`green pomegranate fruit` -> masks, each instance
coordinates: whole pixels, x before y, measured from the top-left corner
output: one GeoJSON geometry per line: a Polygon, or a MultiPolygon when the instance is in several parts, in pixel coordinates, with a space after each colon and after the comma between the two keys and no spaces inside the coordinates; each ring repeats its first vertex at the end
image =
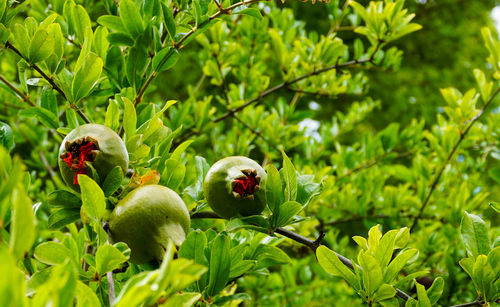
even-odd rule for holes
{"type": "Polygon", "coordinates": [[[96,170],[100,178],[104,179],[107,175],[114,167],[119,166],[122,168],[124,175],[127,172],[129,159],[127,150],[123,141],[113,130],[105,126],[98,124],[86,124],[73,129],[64,139],[59,150],[59,157],[58,162],[61,174],[65,182],[74,190],[79,191],[79,187],[77,178],[79,174],[86,174],[91,172],[87,164],[90,163],[96,170]]]}
{"type": "Polygon", "coordinates": [[[109,225],[111,237],[114,242],[125,242],[131,248],[131,262],[141,264],[155,259],[162,260],[169,238],[177,245],[181,245],[185,238],[190,226],[190,216],[186,206],[180,196],[172,190],[166,187],[158,185],[145,185],[134,190],[119,202],[110,216],[109,225]]]}
{"type": "Polygon", "coordinates": [[[208,203],[213,210],[219,215],[227,219],[238,216],[247,216],[260,214],[264,209],[266,204],[264,187],[266,178],[266,172],[260,165],[253,160],[242,156],[232,156],[217,161],[210,169],[206,175],[203,188],[208,203]]]}

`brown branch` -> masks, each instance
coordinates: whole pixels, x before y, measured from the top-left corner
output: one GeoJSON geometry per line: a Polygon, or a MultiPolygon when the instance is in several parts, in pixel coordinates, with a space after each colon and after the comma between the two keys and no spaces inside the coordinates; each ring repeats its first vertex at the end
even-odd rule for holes
{"type": "Polygon", "coordinates": [[[483,306],[484,303],[486,303],[482,300],[479,299],[472,302],[468,303],[467,303],[456,305],[450,306],[453,307],[461,307],[478,306],[483,306]]]}
{"type": "MultiPolygon", "coordinates": [[[[337,181],[340,181],[345,178],[349,176],[362,170],[370,168],[376,165],[380,162],[391,153],[394,153],[392,152],[387,152],[376,158],[374,160],[367,162],[349,171],[343,175],[337,177],[337,181]]],[[[396,159],[402,158],[408,156],[412,154],[412,151],[408,151],[397,155],[397,156],[393,158],[396,159]]]]}
{"type": "MultiPolygon", "coordinates": [[[[225,9],[219,6],[219,10],[208,18],[208,22],[224,14],[229,15],[233,9],[243,5],[247,5],[265,0],[248,0],[246,1],[242,1],[229,6],[225,9]]],[[[146,81],[141,87],[138,92],[134,100],[134,106],[135,106],[142,101],[142,98],[148,87],[157,74],[157,71],[153,71],[146,81]]],[[[195,26],[181,38],[178,42],[174,42],[173,47],[178,50],[182,48],[185,41],[199,29],[195,26]]]]}
{"type": "Polygon", "coordinates": [[[22,101],[27,103],[31,105],[32,106],[36,106],[36,104],[25,94],[19,90],[9,82],[6,78],[1,75],[0,76],[0,80],[4,83],[19,96],[22,101]]]}
{"type": "MultiPolygon", "coordinates": [[[[312,240],[289,230],[280,227],[275,230],[275,232],[295,241],[304,245],[308,247],[315,252],[318,247],[321,246],[320,242],[323,235],[320,235],[317,240],[312,240]]],[[[202,218],[206,218],[223,219],[214,212],[208,211],[204,211],[202,212],[194,213],[191,217],[191,219],[202,218]]],[[[340,254],[335,252],[340,261],[345,265],[351,269],[353,269],[354,265],[352,261],[340,254]]],[[[405,300],[411,299],[412,297],[401,290],[395,287],[398,296],[405,300]]]]}
{"type": "Polygon", "coordinates": [[[279,152],[280,151],[278,147],[261,133],[262,132],[258,131],[252,127],[244,121],[237,116],[237,115],[233,113],[232,116],[235,119],[239,122],[255,135],[265,141],[266,143],[277,151],[279,152]]]}
{"type": "Polygon", "coordinates": [[[134,106],[138,106],[136,105],[141,102],[144,94],[150,84],[157,74],[157,72],[155,71],[153,71],[141,88],[140,87],[139,91],[134,100],[134,106]]]}
{"type": "MultiPolygon", "coordinates": [[[[242,1],[229,6],[230,7],[224,8],[226,9],[219,7],[218,11],[209,17],[207,22],[209,22],[218,17],[225,14],[225,15],[229,15],[233,9],[243,5],[247,5],[258,2],[267,1],[265,0],[248,0],[246,1],[242,1]]],[[[192,35],[199,29],[195,27],[184,35],[179,41],[174,44],[175,49],[181,49],[183,46],[183,42],[192,35]]]]}
{"type": "MultiPolygon", "coordinates": [[[[236,115],[237,114],[232,113],[232,117],[239,122],[255,135],[263,140],[269,145],[277,151],[279,151],[278,147],[274,144],[268,139],[259,131],[258,131],[252,127],[247,123],[236,115]]],[[[221,85],[223,92],[224,97],[226,106],[229,106],[230,104],[229,100],[227,84],[223,75],[222,68],[222,66],[217,56],[217,54],[213,54],[215,60],[217,65],[218,71],[221,77],[221,85]]]]}
{"type": "Polygon", "coordinates": [[[235,113],[240,111],[253,104],[259,101],[263,98],[283,88],[287,88],[291,85],[308,78],[317,75],[333,70],[344,69],[353,65],[364,63],[373,63],[374,56],[381,46],[383,42],[379,42],[372,53],[369,58],[361,59],[357,59],[338,64],[336,64],[326,67],[320,69],[316,69],[311,72],[298,77],[289,81],[286,81],[267,90],[261,93],[256,97],[250,100],[242,105],[238,107],[228,111],[224,114],[213,121],[218,122],[223,120],[231,116],[231,113],[235,113]]]}
{"type": "Polygon", "coordinates": [[[430,189],[417,215],[413,221],[410,231],[414,229],[421,217],[425,209],[428,204],[431,197],[436,188],[445,169],[450,162],[452,158],[462,142],[465,138],[474,124],[480,119],[488,107],[492,102],[496,96],[500,93],[500,86],[491,96],[476,115],[473,118],[466,122],[466,124],[469,123],[467,127],[464,132],[460,133],[460,137],[458,141],[457,141],[441,167],[437,175],[433,181],[430,189]]]}
{"type": "MultiPolygon", "coordinates": [[[[42,69],[35,64],[30,64],[31,67],[36,71],[50,84],[53,89],[60,93],[61,96],[66,100],[68,100],[63,90],[55,83],[53,79],[44,73],[42,69]]],[[[72,103],[71,106],[82,119],[85,123],[90,123],[90,120],[88,118],[76,105],[72,103]]],[[[5,46],[13,51],[25,60],[26,60],[17,48],[14,47],[10,42],[6,42],[5,46]]]]}

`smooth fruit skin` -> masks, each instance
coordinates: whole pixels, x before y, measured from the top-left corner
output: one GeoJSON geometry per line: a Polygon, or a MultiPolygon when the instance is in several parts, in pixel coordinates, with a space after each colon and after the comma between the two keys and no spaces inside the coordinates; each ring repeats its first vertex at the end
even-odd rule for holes
{"type": "Polygon", "coordinates": [[[206,199],[211,208],[220,216],[227,219],[238,216],[247,216],[260,214],[266,206],[265,191],[266,172],[258,163],[251,159],[243,156],[230,156],[222,159],[216,162],[210,169],[206,175],[203,188],[206,199]],[[242,170],[249,170],[257,170],[257,175],[260,176],[260,190],[255,193],[253,200],[249,199],[237,198],[233,195],[231,182],[237,178],[243,175],[242,170]]]}
{"type": "Polygon", "coordinates": [[[112,240],[115,242],[125,242],[131,248],[131,256],[130,261],[137,264],[141,264],[154,259],[162,260],[169,238],[177,245],[181,245],[187,235],[190,225],[190,216],[186,206],[180,196],[172,190],[166,187],[158,185],[145,185],[134,190],[119,202],[110,216],[109,225],[112,240]]]}
{"type": "Polygon", "coordinates": [[[66,150],[65,146],[66,142],[73,142],[79,138],[88,136],[98,141],[99,151],[95,159],[92,163],[98,174],[101,179],[104,179],[107,175],[115,166],[120,166],[125,175],[128,169],[129,157],[125,144],[118,134],[111,129],[103,125],[97,124],[85,124],[74,129],[65,137],[60,147],[58,163],[61,174],[66,184],[76,191],[80,191],[79,186],[73,183],[76,170],[68,168],[68,166],[60,157],[66,150]]]}

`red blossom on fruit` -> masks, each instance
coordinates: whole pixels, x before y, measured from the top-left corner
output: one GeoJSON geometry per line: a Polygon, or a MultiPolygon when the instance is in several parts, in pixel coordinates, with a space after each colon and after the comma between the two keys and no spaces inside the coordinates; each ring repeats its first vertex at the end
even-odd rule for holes
{"type": "Polygon", "coordinates": [[[95,150],[99,150],[97,144],[92,139],[89,138],[85,139],[80,139],[71,143],[67,144],[65,153],[61,155],[62,160],[67,164],[70,169],[76,170],[73,180],[74,185],[78,185],[78,175],[87,173],[85,169],[87,160],[89,162],[93,162],[95,157],[95,150]]]}
{"type": "Polygon", "coordinates": [[[235,182],[232,190],[242,196],[246,195],[250,195],[254,193],[255,192],[255,188],[258,184],[258,181],[255,176],[248,176],[245,178],[238,178],[233,181],[235,182]]]}

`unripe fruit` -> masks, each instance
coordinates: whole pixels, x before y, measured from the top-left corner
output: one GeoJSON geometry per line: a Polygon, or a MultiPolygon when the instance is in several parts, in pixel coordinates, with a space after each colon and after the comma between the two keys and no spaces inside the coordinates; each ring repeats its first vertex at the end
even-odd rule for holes
{"type": "Polygon", "coordinates": [[[186,206],[180,196],[172,190],[166,187],[158,185],[145,185],[134,190],[119,202],[112,213],[109,222],[109,226],[111,237],[114,242],[125,242],[131,248],[131,262],[138,264],[144,263],[154,259],[162,260],[169,238],[177,245],[181,245],[187,235],[190,225],[190,216],[186,206]]]}
{"type": "Polygon", "coordinates": [[[238,216],[247,216],[260,214],[264,209],[266,204],[264,187],[267,176],[265,170],[257,163],[253,160],[242,156],[232,156],[217,161],[210,169],[205,177],[204,188],[205,198],[212,209],[219,215],[227,219],[238,216]]]}
{"type": "Polygon", "coordinates": [[[61,174],[67,185],[79,192],[79,187],[77,179],[79,174],[86,174],[91,172],[86,163],[90,163],[95,169],[101,179],[104,179],[111,170],[116,166],[120,166],[124,174],[127,172],[129,159],[127,150],[123,141],[113,130],[105,126],[98,124],[86,124],[73,129],[64,139],[59,150],[59,157],[58,162],[61,174]]]}

